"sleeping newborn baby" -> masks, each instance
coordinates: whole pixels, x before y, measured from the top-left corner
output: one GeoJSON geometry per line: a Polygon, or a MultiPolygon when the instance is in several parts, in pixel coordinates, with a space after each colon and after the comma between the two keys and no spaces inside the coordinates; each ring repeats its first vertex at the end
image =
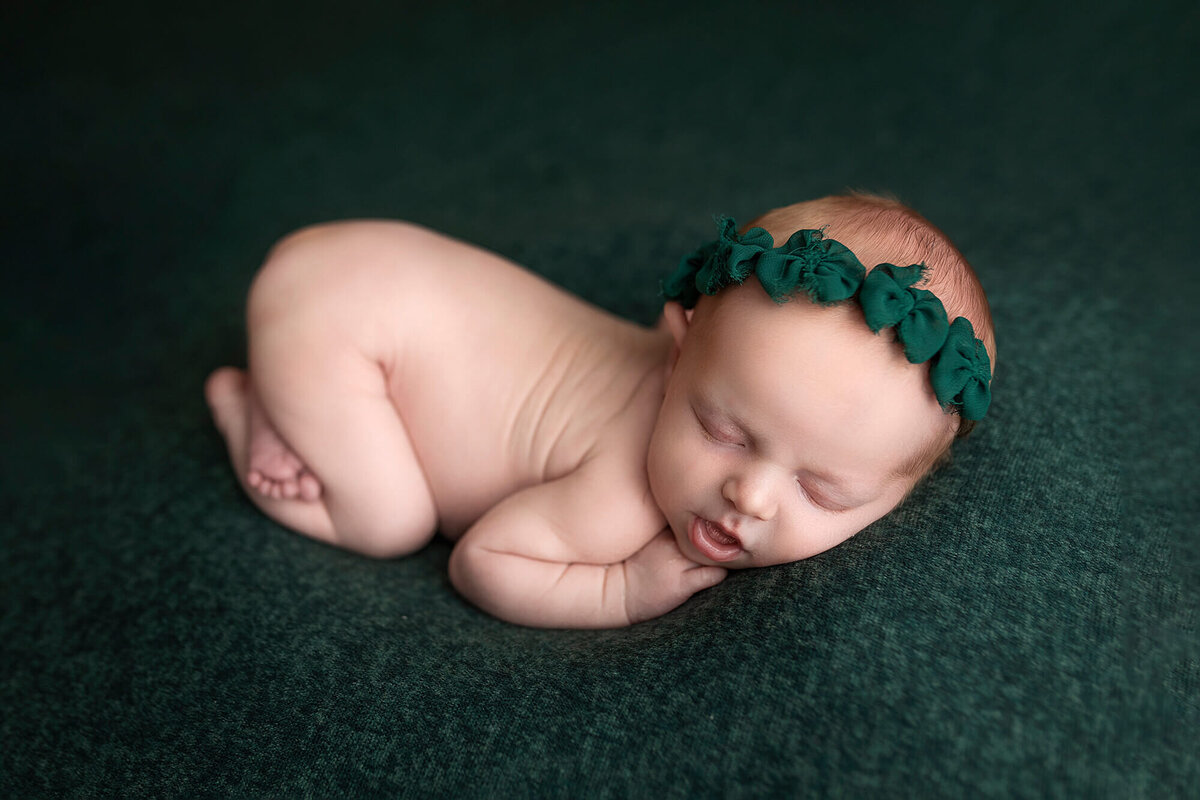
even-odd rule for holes
{"type": "Polygon", "coordinates": [[[604,313],[491,253],[409,224],[361,221],[319,225],[289,236],[274,248],[252,284],[248,299],[249,369],[216,369],[204,390],[240,482],[254,503],[272,519],[313,538],[379,558],[418,551],[438,531],[456,542],[450,560],[450,580],[469,601],[503,620],[542,627],[617,627],[656,617],[723,579],[728,568],[760,567],[807,558],[837,545],[894,509],[987,409],[995,348],[987,299],[972,269],[941,231],[898,202],[866,194],[824,198],[771,211],[740,232],[725,219],[716,238],[685,259],[663,284],[667,301],[660,326],[647,329],[604,313]]]}

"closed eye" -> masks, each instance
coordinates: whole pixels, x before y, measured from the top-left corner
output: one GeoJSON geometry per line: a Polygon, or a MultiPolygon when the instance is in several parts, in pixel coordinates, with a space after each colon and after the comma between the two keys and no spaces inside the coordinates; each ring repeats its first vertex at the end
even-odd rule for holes
{"type": "Polygon", "coordinates": [[[745,446],[736,433],[731,431],[726,431],[714,424],[706,422],[704,418],[697,412],[693,408],[693,413],[702,433],[706,439],[718,444],[740,447],[745,446]]]}
{"type": "Polygon", "coordinates": [[[833,502],[824,496],[818,493],[804,484],[804,482],[798,479],[797,483],[800,493],[810,501],[813,505],[822,510],[832,513],[842,512],[849,509],[841,505],[833,502]]]}

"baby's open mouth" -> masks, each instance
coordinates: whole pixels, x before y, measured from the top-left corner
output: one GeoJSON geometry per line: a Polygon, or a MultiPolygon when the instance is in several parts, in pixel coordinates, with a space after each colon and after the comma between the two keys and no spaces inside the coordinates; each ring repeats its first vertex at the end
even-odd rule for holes
{"type": "Polygon", "coordinates": [[[702,555],[714,561],[721,562],[735,559],[743,550],[742,545],[736,536],[732,534],[717,523],[698,517],[694,517],[690,526],[689,535],[691,542],[702,555]]]}

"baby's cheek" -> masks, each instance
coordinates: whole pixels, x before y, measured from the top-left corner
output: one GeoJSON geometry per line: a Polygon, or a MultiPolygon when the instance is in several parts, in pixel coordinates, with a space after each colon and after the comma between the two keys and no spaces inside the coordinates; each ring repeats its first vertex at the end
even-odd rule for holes
{"type": "Polygon", "coordinates": [[[691,451],[681,440],[679,435],[664,431],[667,435],[659,438],[652,447],[648,461],[648,471],[652,491],[660,507],[665,513],[670,514],[689,492],[694,490],[692,486],[697,468],[697,454],[691,451]]]}
{"type": "Polygon", "coordinates": [[[866,526],[850,525],[836,525],[822,530],[817,524],[807,528],[804,533],[795,544],[794,550],[777,561],[785,563],[792,561],[804,560],[834,548],[851,538],[866,526]]]}
{"type": "Polygon", "coordinates": [[[673,465],[660,435],[658,433],[651,442],[647,458],[647,472],[651,490],[656,500],[661,507],[667,499],[668,479],[673,470],[673,465]]]}

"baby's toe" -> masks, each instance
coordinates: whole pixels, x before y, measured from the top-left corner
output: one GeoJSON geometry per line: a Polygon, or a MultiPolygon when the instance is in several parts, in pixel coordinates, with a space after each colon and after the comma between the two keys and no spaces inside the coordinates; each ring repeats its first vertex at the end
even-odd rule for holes
{"type": "Polygon", "coordinates": [[[299,477],[299,494],[300,498],[306,501],[314,501],[318,499],[321,493],[321,487],[320,483],[311,473],[305,472],[299,477]]]}

